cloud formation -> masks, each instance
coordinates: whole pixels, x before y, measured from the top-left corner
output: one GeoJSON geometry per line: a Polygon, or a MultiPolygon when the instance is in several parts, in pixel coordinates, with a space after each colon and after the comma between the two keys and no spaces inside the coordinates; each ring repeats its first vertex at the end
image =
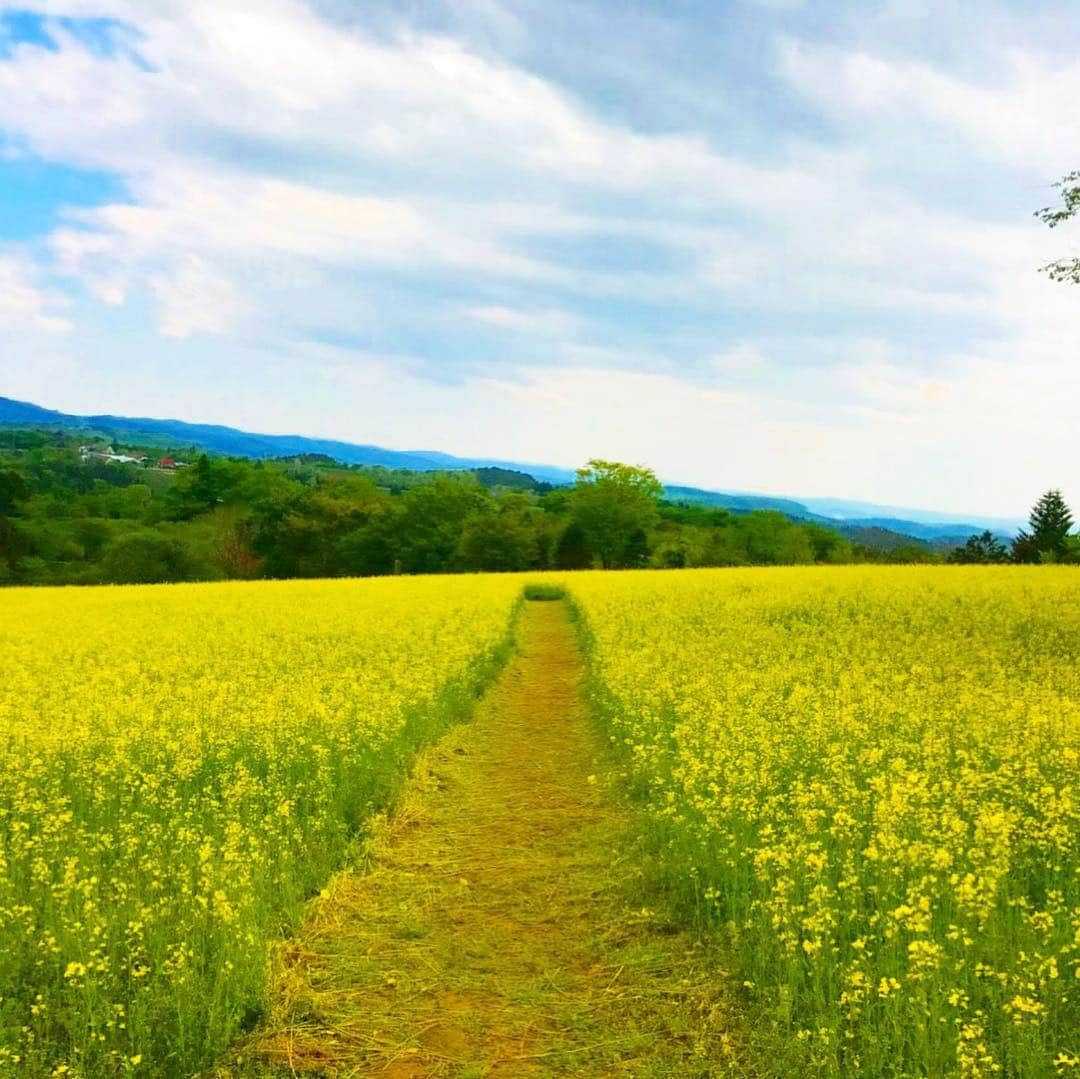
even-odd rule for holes
{"type": "Polygon", "coordinates": [[[0,334],[16,334],[20,333],[54,335],[72,329],[71,323],[61,313],[65,305],[64,296],[41,289],[36,282],[37,269],[26,259],[0,249],[0,334]]]}
{"type": "Polygon", "coordinates": [[[1052,481],[1071,420],[1063,403],[1080,337],[1080,299],[1034,273],[1062,244],[1029,219],[1080,136],[1073,109],[1080,72],[1067,47],[1080,25],[1066,7],[1053,40],[1034,21],[1028,39],[1005,46],[991,33],[966,48],[945,21],[936,51],[909,41],[890,9],[840,5],[827,26],[806,5],[746,4],[680,14],[661,4],[627,13],[606,5],[487,1],[482,4],[350,5],[312,0],[35,0],[33,18],[0,0],[0,129],[8,152],[118,177],[126,197],[86,209],[62,208],[22,261],[0,262],[0,321],[43,336],[67,329],[78,388],[95,384],[89,340],[112,354],[97,383],[110,402],[47,391],[30,371],[11,371],[7,388],[58,406],[121,408],[128,356],[184,357],[169,414],[236,423],[235,400],[200,382],[199,371],[232,372],[240,383],[274,370],[292,411],[267,408],[274,387],[262,384],[252,426],[572,464],[588,453],[650,461],[672,480],[1014,513],[1052,481]],[[1026,440],[1022,454],[986,452],[987,430],[1026,440]],[[476,417],[473,401],[508,421],[476,417]],[[741,57],[734,34],[754,49],[741,57]]]}

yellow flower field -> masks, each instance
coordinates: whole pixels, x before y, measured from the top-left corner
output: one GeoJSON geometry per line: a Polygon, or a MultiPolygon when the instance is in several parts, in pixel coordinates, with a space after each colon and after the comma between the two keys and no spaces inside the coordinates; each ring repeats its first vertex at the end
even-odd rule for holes
{"type": "MultiPolygon", "coordinates": [[[[553,574],[546,583],[566,586],[577,609],[590,666],[590,692],[616,748],[609,761],[641,808],[650,876],[663,882],[683,911],[716,935],[758,1028],[803,1045],[807,1074],[855,1076],[1080,1076],[1080,573],[1068,568],[821,568],[553,574]]],[[[366,818],[388,802],[418,746],[463,714],[505,654],[522,577],[487,576],[0,591],[0,1072],[18,1075],[193,1074],[261,1016],[270,951],[347,856],[366,818]]]]}
{"type": "Polygon", "coordinates": [[[643,800],[653,851],[686,904],[725,937],[737,975],[759,1011],[805,1042],[813,1074],[1037,1077],[1080,1072],[1080,574],[1067,568],[846,568],[581,575],[570,586],[588,627],[595,699],[605,714],[631,787],[643,800]]]}
{"type": "Polygon", "coordinates": [[[503,650],[520,582],[500,577],[424,579],[0,591],[0,1069],[21,1075],[191,1074],[223,1050],[237,1030],[257,1019],[267,972],[268,944],[298,917],[305,899],[337,869],[362,820],[385,802],[417,746],[465,708],[503,650]]]}

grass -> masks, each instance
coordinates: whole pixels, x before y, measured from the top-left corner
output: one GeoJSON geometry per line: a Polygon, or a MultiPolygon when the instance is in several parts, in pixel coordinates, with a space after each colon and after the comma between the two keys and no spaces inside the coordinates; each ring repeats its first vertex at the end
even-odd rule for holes
{"type": "Polygon", "coordinates": [[[523,598],[527,601],[561,601],[567,599],[567,593],[565,588],[559,585],[548,583],[531,582],[525,585],[523,591],[523,598]]]}

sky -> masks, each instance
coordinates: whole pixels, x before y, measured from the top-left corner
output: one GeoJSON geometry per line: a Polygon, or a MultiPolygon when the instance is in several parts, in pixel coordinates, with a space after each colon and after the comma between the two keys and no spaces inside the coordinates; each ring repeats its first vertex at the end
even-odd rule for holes
{"type": "Polygon", "coordinates": [[[666,480],[728,490],[852,498],[923,508],[1019,516],[1050,486],[1080,499],[1080,288],[1047,280],[1038,266],[1080,252],[1080,223],[1049,231],[1032,214],[1057,198],[1053,182],[1080,164],[1080,12],[1074,2],[906,0],[138,0],[0,0],[0,394],[68,411],[144,415],[573,467],[596,455],[650,465],[666,480]]]}

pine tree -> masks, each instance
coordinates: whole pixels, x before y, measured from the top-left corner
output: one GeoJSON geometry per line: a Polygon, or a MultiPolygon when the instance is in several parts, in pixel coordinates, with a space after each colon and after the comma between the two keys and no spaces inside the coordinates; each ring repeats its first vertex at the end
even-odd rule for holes
{"type": "Polygon", "coordinates": [[[1020,530],[1013,545],[1013,557],[1016,562],[1060,561],[1068,552],[1067,538],[1073,523],[1071,513],[1059,490],[1054,489],[1045,493],[1034,506],[1029,517],[1029,530],[1020,530]]]}

